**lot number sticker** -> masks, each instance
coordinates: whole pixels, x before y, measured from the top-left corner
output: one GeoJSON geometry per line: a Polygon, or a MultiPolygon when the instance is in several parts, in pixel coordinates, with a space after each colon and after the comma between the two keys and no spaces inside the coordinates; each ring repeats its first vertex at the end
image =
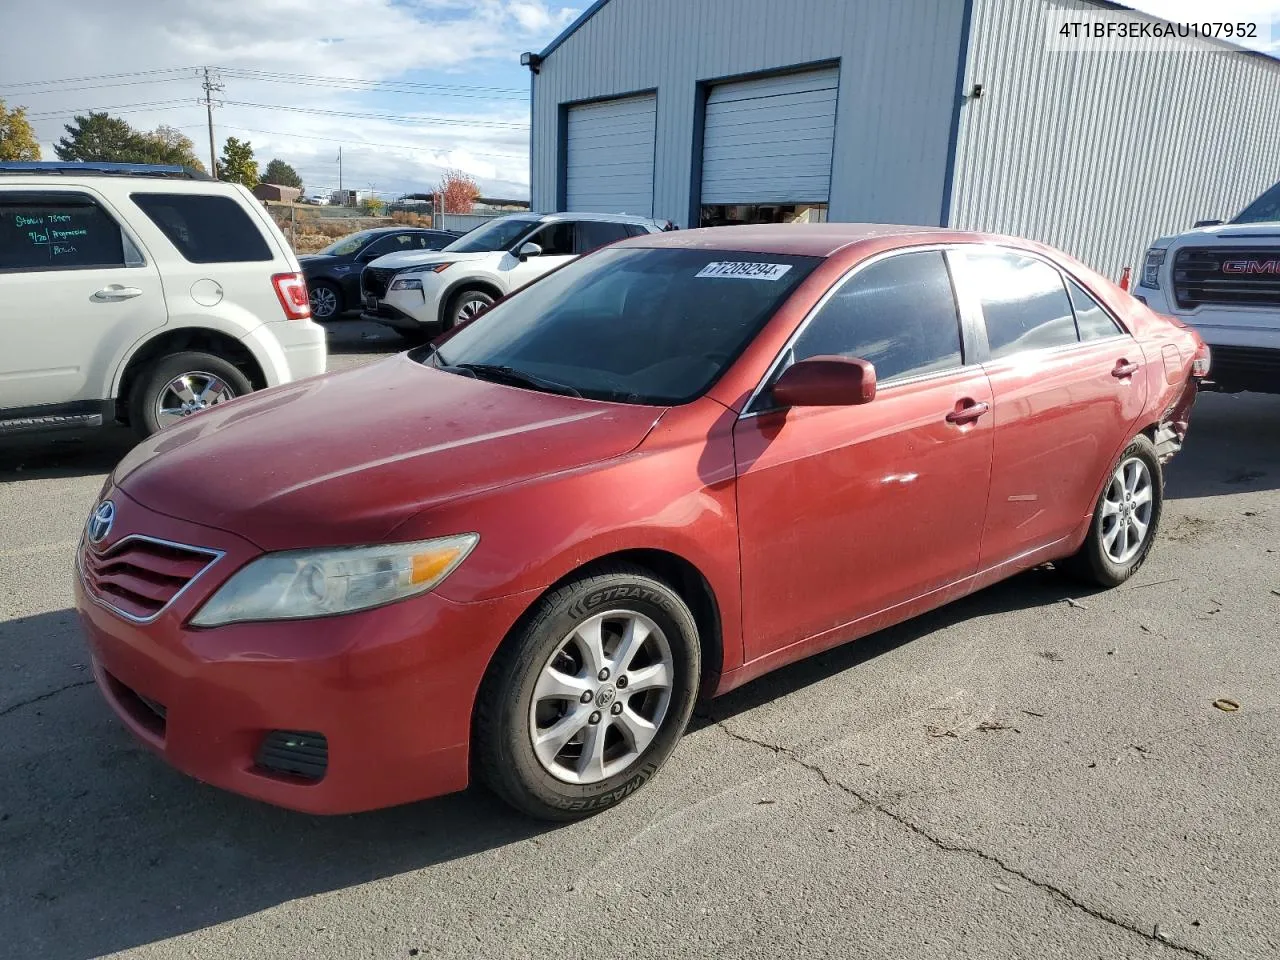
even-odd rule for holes
{"type": "Polygon", "coordinates": [[[708,264],[695,275],[696,278],[729,278],[774,281],[778,280],[791,269],[791,264],[758,263],[748,262],[713,262],[708,264]]]}

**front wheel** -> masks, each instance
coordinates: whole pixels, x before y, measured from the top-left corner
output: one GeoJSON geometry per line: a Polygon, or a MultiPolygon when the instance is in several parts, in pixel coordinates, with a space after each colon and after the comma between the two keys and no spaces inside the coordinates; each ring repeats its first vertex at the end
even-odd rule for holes
{"type": "Polygon", "coordinates": [[[247,377],[229,361],[214,355],[197,351],[188,351],[160,358],[138,376],[130,391],[130,421],[136,433],[144,438],[193,414],[208,407],[251,392],[252,386],[247,377]]]}
{"type": "Polygon", "coordinates": [[[446,315],[447,329],[467,323],[477,318],[489,309],[495,301],[493,297],[482,290],[470,289],[461,291],[451,299],[446,315]]]}
{"type": "Polygon", "coordinates": [[[1097,502],[1088,534],[1080,550],[1063,564],[1069,573],[1104,587],[1114,587],[1126,581],[1142,564],[1148,555],[1157,532],[1163,506],[1163,477],[1155,447],[1146,436],[1138,436],[1124,451],[1105,484],[1097,502]]]}
{"type": "Polygon", "coordinates": [[[473,760],[475,772],[500,797],[531,816],[553,820],[574,820],[613,806],[644,785],[672,753],[691,715],[700,679],[700,648],[696,623],[686,604],[669,586],[637,566],[617,565],[574,581],[542,599],[524,627],[506,641],[491,665],[477,699],[473,760]]]}

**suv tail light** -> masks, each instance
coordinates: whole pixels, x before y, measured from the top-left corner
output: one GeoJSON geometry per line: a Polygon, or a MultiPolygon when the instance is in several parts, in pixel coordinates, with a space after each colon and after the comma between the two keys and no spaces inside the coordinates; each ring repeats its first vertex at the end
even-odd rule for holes
{"type": "Polygon", "coordinates": [[[288,320],[308,319],[311,315],[308,292],[304,276],[300,273],[284,273],[271,276],[276,294],[288,320]]]}

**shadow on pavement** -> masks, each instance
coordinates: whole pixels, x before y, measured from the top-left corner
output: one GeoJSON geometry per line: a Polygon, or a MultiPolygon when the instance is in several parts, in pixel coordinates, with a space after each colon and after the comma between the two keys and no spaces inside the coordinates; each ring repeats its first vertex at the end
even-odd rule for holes
{"type": "Polygon", "coordinates": [[[1199,396],[1192,413],[1188,438],[1183,450],[1166,468],[1166,498],[1187,499],[1275,489],[1280,488],[1280,395],[1207,393],[1199,396]]]}

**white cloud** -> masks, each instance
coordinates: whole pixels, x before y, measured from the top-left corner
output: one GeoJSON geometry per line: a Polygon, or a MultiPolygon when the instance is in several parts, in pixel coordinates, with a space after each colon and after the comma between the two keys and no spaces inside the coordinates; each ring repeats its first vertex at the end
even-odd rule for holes
{"type": "Polygon", "coordinates": [[[312,0],[165,0],[117,0],[109,5],[91,0],[66,0],[58,5],[23,0],[0,5],[0,36],[56,37],[56,42],[7,45],[0,67],[0,97],[29,107],[41,143],[53,144],[73,111],[107,107],[141,129],[167,122],[191,136],[201,157],[209,153],[196,73],[176,73],[143,83],[147,78],[120,78],[119,85],[67,84],[59,88],[14,88],[16,84],[69,77],[85,77],[209,63],[229,68],[214,123],[219,144],[229,134],[251,140],[262,165],[276,155],[296,165],[309,185],[337,187],[337,145],[344,146],[344,185],[394,192],[429,188],[444,167],[457,166],[475,175],[487,193],[528,195],[527,75],[510,71],[522,50],[539,49],[575,18],[580,10],[546,0],[332,0],[318,8],[312,0]],[[328,83],[288,83],[236,74],[237,69],[372,81],[396,81],[411,71],[432,71],[441,84],[510,88],[513,92],[499,95],[482,90],[405,94],[339,89],[328,83]],[[333,116],[304,110],[375,114],[396,119],[333,116]],[[297,108],[292,112],[243,105],[266,104],[297,108]],[[159,102],[164,105],[130,110],[133,105],[159,102]]]}

